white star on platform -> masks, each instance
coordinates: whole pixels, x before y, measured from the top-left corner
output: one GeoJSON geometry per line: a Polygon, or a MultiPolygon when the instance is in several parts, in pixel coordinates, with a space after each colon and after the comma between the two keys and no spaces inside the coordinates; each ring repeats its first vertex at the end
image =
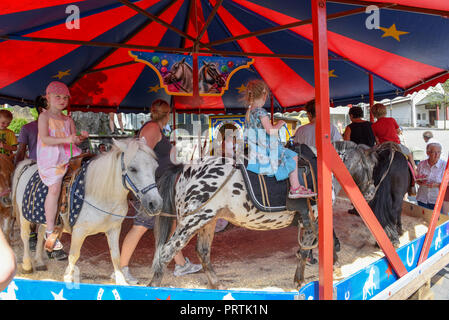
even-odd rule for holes
{"type": "Polygon", "coordinates": [[[53,294],[54,300],[68,300],[64,298],[63,295],[63,289],[57,294],[53,292],[51,292],[52,296],[53,294]]]}

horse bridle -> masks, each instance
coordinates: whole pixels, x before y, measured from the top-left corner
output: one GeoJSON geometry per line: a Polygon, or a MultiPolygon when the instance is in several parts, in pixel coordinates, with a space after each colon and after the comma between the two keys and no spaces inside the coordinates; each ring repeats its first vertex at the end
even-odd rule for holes
{"type": "Polygon", "coordinates": [[[122,151],[121,156],[121,161],[122,179],[122,183],[125,188],[126,189],[132,192],[139,202],[141,202],[141,197],[151,190],[155,188],[157,188],[157,184],[153,183],[147,186],[140,190],[137,187],[133,182],[129,176],[127,172],[126,167],[124,161],[124,154],[122,151]],[[128,186],[129,184],[130,188],[128,186]]]}
{"type": "MultiPolygon", "coordinates": [[[[208,81],[205,75],[204,76],[205,82],[209,84],[214,84],[214,83],[218,85],[219,82],[224,80],[222,78],[217,71],[207,65],[208,66],[205,66],[202,72],[210,76],[212,81],[208,81]]],[[[207,91],[209,92],[214,88],[212,87],[207,91]]]]}
{"type": "Polygon", "coordinates": [[[179,81],[173,72],[170,70],[168,73],[167,78],[168,76],[169,83],[173,84],[178,90],[180,89],[185,92],[189,92],[188,90],[178,83],[179,81]]]}

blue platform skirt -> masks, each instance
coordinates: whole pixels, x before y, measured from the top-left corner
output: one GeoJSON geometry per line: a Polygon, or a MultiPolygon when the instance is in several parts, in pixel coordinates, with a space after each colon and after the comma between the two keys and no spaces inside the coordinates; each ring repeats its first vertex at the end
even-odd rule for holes
{"type": "Polygon", "coordinates": [[[281,143],[275,144],[275,148],[264,148],[254,143],[248,141],[249,149],[248,163],[247,170],[259,174],[270,176],[270,177],[274,175],[278,181],[287,179],[290,173],[295,170],[296,164],[294,159],[297,155],[297,153],[289,149],[284,147],[281,143]]]}

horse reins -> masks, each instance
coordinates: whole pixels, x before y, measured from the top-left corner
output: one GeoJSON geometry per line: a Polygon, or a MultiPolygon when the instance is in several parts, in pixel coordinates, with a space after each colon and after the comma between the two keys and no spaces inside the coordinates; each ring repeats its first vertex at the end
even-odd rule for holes
{"type": "Polygon", "coordinates": [[[388,168],[387,169],[384,173],[381,179],[378,184],[375,188],[373,199],[376,194],[378,189],[383,181],[386,177],[390,170],[394,157],[396,151],[393,149],[392,148],[392,152],[388,168]]]}

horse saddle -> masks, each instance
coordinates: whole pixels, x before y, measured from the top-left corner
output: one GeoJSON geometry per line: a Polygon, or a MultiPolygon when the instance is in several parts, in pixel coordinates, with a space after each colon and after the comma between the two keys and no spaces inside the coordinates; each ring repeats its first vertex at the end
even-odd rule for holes
{"type": "MultiPolygon", "coordinates": [[[[69,213],[69,223],[71,228],[75,224],[82,207],[85,190],[85,176],[88,165],[93,155],[88,154],[85,154],[75,157],[70,160],[67,172],[64,177],[58,204],[58,213],[63,214],[69,213]]],[[[42,181],[37,170],[28,181],[22,203],[22,211],[24,216],[28,221],[39,224],[46,224],[44,203],[48,192],[48,187],[42,181]]],[[[58,225],[62,224],[59,215],[56,217],[58,225]]]]}
{"type": "MultiPolygon", "coordinates": [[[[257,209],[264,212],[278,212],[287,210],[294,211],[303,210],[304,208],[304,199],[288,199],[289,182],[289,178],[278,182],[274,176],[261,175],[247,170],[247,160],[244,162],[237,165],[241,172],[251,200],[257,209]]],[[[299,182],[303,185],[311,189],[316,189],[315,173],[316,171],[316,157],[307,145],[298,145],[295,151],[299,154],[298,169],[299,182]]]]}

